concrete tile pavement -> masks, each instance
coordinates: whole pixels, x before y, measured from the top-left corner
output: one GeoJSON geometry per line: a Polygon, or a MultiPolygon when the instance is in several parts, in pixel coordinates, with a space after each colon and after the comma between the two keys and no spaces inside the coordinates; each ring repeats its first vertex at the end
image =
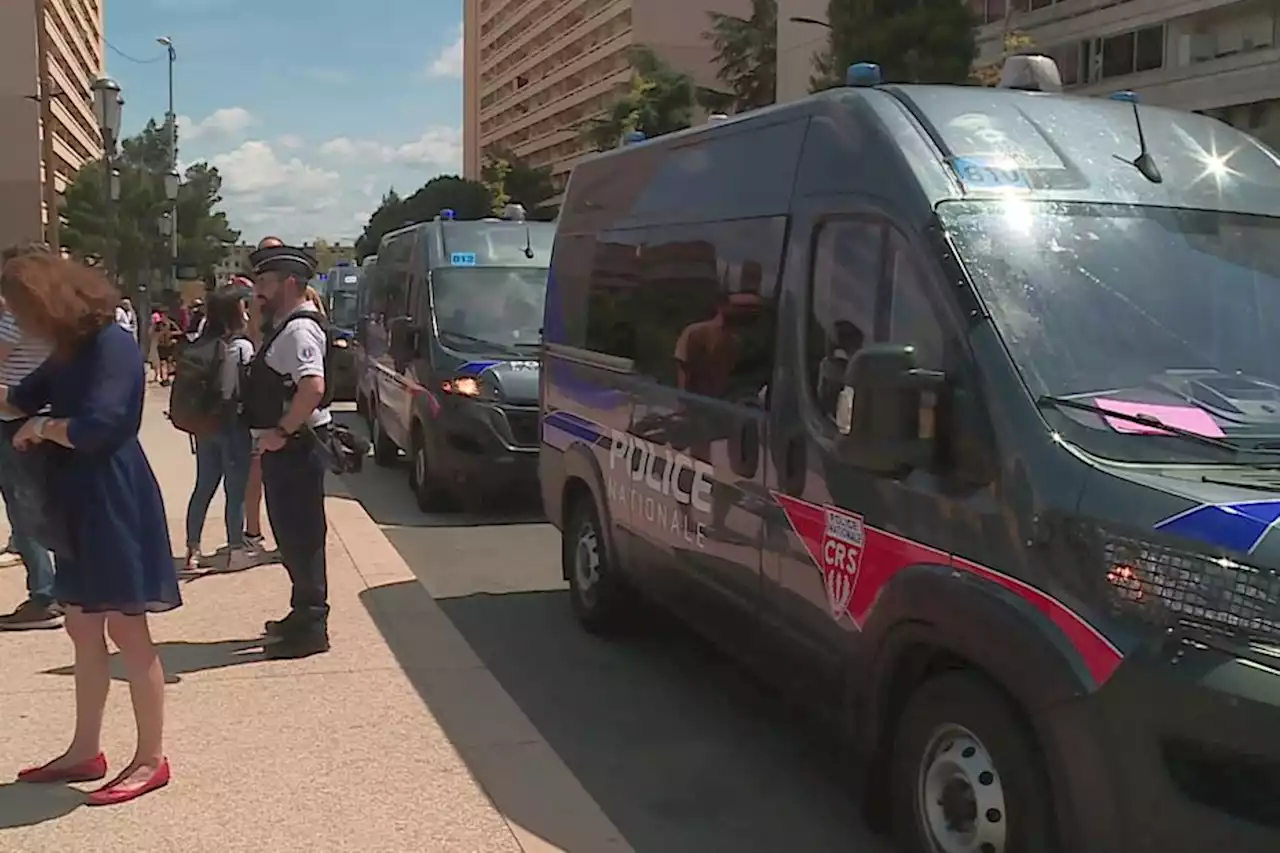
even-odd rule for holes
{"type": "MultiPolygon", "coordinates": [[[[452,852],[628,851],[626,842],[517,705],[487,670],[363,509],[335,480],[329,501],[332,653],[300,662],[265,662],[256,643],[264,620],[280,615],[288,600],[288,581],[280,567],[266,565],[237,574],[209,573],[184,583],[185,607],[152,620],[169,676],[167,747],[176,775],[169,788],[122,807],[82,809],[77,791],[0,782],[0,853],[24,853],[74,847],[105,853],[120,851],[227,853],[271,851],[452,852]]],[[[0,726],[0,778],[63,749],[74,717],[70,645],[61,631],[0,634],[0,726]]],[[[165,494],[173,543],[181,548],[183,516],[195,466],[185,439],[163,420],[164,397],[151,393],[142,437],[165,494]]],[[[116,765],[128,759],[134,743],[124,674],[117,669],[104,732],[108,754],[116,765]]],[[[0,608],[24,595],[21,565],[0,569],[0,608]]],[[[224,540],[220,497],[210,512],[204,533],[208,549],[224,540]]]]}

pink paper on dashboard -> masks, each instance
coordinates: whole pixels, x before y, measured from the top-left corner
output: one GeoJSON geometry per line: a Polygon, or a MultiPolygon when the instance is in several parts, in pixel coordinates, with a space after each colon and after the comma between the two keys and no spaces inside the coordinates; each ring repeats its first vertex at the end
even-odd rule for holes
{"type": "MultiPolygon", "coordinates": [[[[1108,398],[1095,398],[1094,402],[1098,407],[1117,414],[1135,416],[1149,416],[1166,425],[1207,437],[1216,438],[1224,437],[1224,432],[1209,413],[1197,407],[1162,405],[1125,401],[1108,398]]],[[[1168,435],[1166,431],[1125,419],[1104,416],[1104,420],[1111,428],[1120,433],[1135,434],[1168,435]]]]}

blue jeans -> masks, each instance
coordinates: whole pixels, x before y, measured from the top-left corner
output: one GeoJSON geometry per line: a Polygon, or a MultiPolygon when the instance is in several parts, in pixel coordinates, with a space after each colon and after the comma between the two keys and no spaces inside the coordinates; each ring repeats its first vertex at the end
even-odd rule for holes
{"type": "Polygon", "coordinates": [[[225,519],[228,545],[234,548],[244,545],[245,492],[248,483],[252,444],[249,430],[235,423],[226,426],[217,434],[197,440],[197,471],[195,485],[189,501],[186,518],[187,548],[198,551],[205,519],[211,502],[220,484],[224,486],[225,504],[225,519]]]}
{"type": "Polygon", "coordinates": [[[0,491],[3,495],[12,532],[11,537],[15,549],[21,557],[26,567],[27,590],[30,598],[41,605],[53,602],[55,567],[52,553],[31,536],[30,532],[39,523],[29,515],[33,502],[25,492],[21,479],[22,474],[17,456],[19,452],[11,445],[14,429],[0,430],[0,491]]]}

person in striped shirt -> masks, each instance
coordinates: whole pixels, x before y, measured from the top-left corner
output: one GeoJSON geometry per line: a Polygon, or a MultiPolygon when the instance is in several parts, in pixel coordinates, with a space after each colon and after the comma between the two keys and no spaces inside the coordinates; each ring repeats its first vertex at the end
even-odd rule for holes
{"type": "MultiPolygon", "coordinates": [[[[25,563],[28,598],[11,613],[0,617],[0,630],[18,630],[60,627],[63,612],[52,598],[55,568],[52,554],[29,534],[36,521],[28,515],[33,501],[24,498],[20,462],[11,440],[24,419],[6,419],[0,425],[0,491],[3,495],[12,533],[12,545],[25,563]]],[[[44,362],[50,351],[48,345],[22,332],[12,314],[6,310],[0,313],[0,385],[13,388],[44,362]]],[[[31,244],[8,249],[3,254],[4,264],[18,255],[50,251],[42,244],[31,244]]]]}

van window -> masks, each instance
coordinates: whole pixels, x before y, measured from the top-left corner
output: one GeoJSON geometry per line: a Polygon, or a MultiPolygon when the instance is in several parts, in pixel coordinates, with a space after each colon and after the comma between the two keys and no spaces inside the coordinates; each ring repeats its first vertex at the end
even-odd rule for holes
{"type": "Polygon", "coordinates": [[[668,149],[643,194],[635,204],[633,212],[637,217],[663,213],[668,220],[690,217],[726,216],[745,217],[767,215],[788,209],[807,119],[761,126],[725,130],[710,137],[668,149]]]}
{"type": "Polygon", "coordinates": [[[414,244],[417,238],[417,230],[396,235],[385,240],[379,252],[380,282],[384,296],[386,314],[390,317],[407,315],[409,311],[409,291],[411,264],[414,244]]]}
{"type": "Polygon", "coordinates": [[[631,230],[601,236],[597,244],[588,311],[588,348],[633,360],[635,371],[662,384],[699,395],[757,405],[769,380],[774,357],[776,288],[785,231],[784,217],[631,230]]]}
{"type": "Polygon", "coordinates": [[[821,227],[816,242],[809,303],[809,316],[806,347],[809,383],[820,411],[833,420],[838,395],[844,384],[845,369],[850,358],[865,344],[875,340],[877,294],[883,267],[884,223],[869,219],[832,220],[821,227]]]}
{"type": "MultiPolygon", "coordinates": [[[[634,306],[636,289],[640,286],[640,254],[643,248],[644,232],[639,230],[602,233],[594,242],[589,270],[583,278],[587,282],[586,319],[584,347],[590,350],[626,359],[635,359],[638,335],[636,318],[628,313],[634,306]]],[[[557,287],[565,288],[560,304],[567,307],[573,298],[573,281],[564,282],[557,280],[557,287]]],[[[576,247],[578,252],[585,253],[587,249],[585,237],[582,245],[576,247]]],[[[564,321],[568,332],[569,319],[566,310],[564,321]]]]}
{"type": "Polygon", "coordinates": [[[927,297],[929,284],[917,258],[913,255],[909,241],[898,232],[892,231],[889,236],[887,272],[891,282],[892,301],[890,325],[890,340],[895,343],[912,345],[916,348],[919,367],[931,369],[944,369],[944,331],[937,312],[927,297]]]}

